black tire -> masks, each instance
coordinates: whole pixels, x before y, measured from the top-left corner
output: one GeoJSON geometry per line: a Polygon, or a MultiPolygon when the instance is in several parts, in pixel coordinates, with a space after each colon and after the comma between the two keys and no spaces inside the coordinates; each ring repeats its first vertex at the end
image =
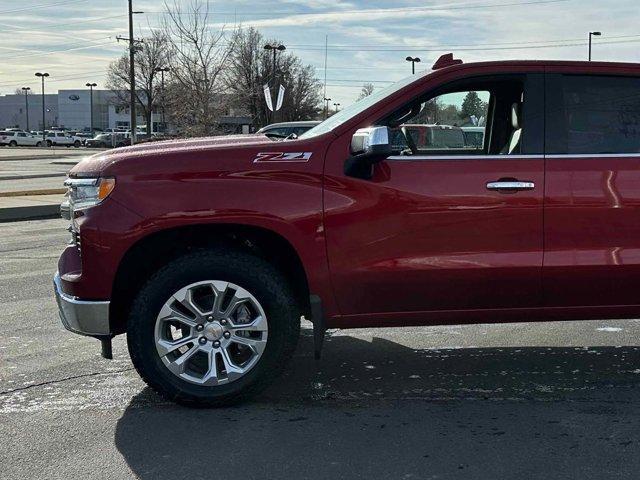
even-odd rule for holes
{"type": "Polygon", "coordinates": [[[49,147],[51,147],[53,145],[51,141],[49,140],[46,141],[46,146],[49,147]]]}
{"type": "Polygon", "coordinates": [[[128,320],[127,335],[128,347],[133,364],[144,381],[164,398],[189,407],[220,407],[235,404],[248,399],[261,391],[279,375],[294,352],[299,337],[301,310],[286,278],[268,262],[256,256],[228,247],[215,247],[187,254],[172,261],[151,276],[133,301],[128,320]],[[251,292],[261,304],[266,314],[269,331],[266,348],[255,366],[240,378],[232,382],[216,386],[201,386],[186,381],[171,373],[162,362],[156,351],[154,333],[156,318],[163,304],[178,290],[193,283],[206,280],[222,280],[232,282],[251,292]]]}
{"type": "Polygon", "coordinates": [[[42,142],[40,141],[39,140],[36,144],[36,147],[40,147],[42,146],[42,142]]]}
{"type": "Polygon", "coordinates": [[[75,148],[79,148],[81,146],[81,142],[79,140],[75,140],[73,145],[75,148]]]}
{"type": "Polygon", "coordinates": [[[15,140],[11,140],[9,144],[12,147],[17,147],[17,142],[15,140]]]}

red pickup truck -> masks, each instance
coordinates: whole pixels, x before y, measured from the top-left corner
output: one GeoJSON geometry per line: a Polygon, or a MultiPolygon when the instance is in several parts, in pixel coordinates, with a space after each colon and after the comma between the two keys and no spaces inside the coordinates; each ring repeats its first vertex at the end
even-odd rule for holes
{"type": "Polygon", "coordinates": [[[126,333],[132,362],[146,382],[165,397],[187,405],[223,406],[255,394],[280,372],[296,346],[302,315],[313,321],[316,355],[326,328],[336,328],[640,317],[640,82],[640,64],[545,61],[509,61],[466,64],[443,55],[429,74],[415,75],[352,105],[300,136],[276,142],[262,135],[196,139],[141,145],[97,154],[77,164],[67,180],[71,241],[60,258],[54,284],[62,320],[68,330],[102,339],[103,355],[109,358],[112,336],[126,333]],[[485,118],[484,140],[465,145],[430,146],[414,140],[405,125],[464,124],[471,104],[475,118],[485,118]],[[401,143],[389,141],[400,132],[406,136],[401,143]]]}

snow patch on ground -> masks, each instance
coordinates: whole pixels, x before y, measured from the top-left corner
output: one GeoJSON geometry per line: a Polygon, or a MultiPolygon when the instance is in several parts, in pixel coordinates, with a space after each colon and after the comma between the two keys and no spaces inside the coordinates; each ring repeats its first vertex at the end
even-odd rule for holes
{"type": "Polygon", "coordinates": [[[596,331],[605,332],[620,332],[624,329],[617,327],[601,327],[596,329],[598,330],[596,331]]]}

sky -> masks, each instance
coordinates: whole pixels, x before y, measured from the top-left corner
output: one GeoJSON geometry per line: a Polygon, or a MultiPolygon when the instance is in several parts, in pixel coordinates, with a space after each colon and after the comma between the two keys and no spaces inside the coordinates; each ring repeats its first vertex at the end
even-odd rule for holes
{"type": "MultiPolygon", "coordinates": [[[[397,1],[329,0],[209,1],[211,28],[230,32],[241,26],[255,26],[268,38],[277,38],[306,63],[315,67],[318,79],[325,83],[325,39],[328,44],[326,78],[327,97],[342,108],[355,101],[364,83],[371,82],[377,90],[410,74],[412,65],[404,60],[408,56],[418,56],[423,61],[416,65],[418,71],[428,70],[440,54],[451,52],[465,61],[512,59],[587,59],[588,31],[601,31],[603,36],[594,38],[593,60],[640,62],[640,10],[636,0],[404,0],[397,1]]],[[[47,94],[61,89],[82,88],[89,81],[104,86],[107,65],[124,52],[124,45],[116,40],[117,35],[128,36],[127,0],[0,0],[0,94],[12,93],[24,85],[40,92],[40,86],[34,74],[37,70],[50,73],[46,86],[47,94]]],[[[134,9],[146,12],[135,16],[135,35],[143,38],[165,18],[164,1],[134,0],[134,9]]],[[[174,0],[185,5],[193,0],[174,0]]]]}

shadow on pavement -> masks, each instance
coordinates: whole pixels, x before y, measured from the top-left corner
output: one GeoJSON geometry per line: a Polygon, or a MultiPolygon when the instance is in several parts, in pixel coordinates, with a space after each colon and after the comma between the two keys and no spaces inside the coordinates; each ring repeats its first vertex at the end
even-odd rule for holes
{"type": "Polygon", "coordinates": [[[253,403],[221,410],[192,410],[165,403],[147,388],[133,399],[117,425],[115,444],[134,473],[141,478],[289,479],[364,478],[368,479],[433,478],[493,479],[498,478],[636,478],[640,462],[640,350],[636,347],[545,348],[495,348],[440,350],[415,350],[381,338],[369,342],[349,336],[332,337],[326,345],[323,360],[317,364],[311,356],[311,337],[306,336],[286,375],[253,403]]]}

